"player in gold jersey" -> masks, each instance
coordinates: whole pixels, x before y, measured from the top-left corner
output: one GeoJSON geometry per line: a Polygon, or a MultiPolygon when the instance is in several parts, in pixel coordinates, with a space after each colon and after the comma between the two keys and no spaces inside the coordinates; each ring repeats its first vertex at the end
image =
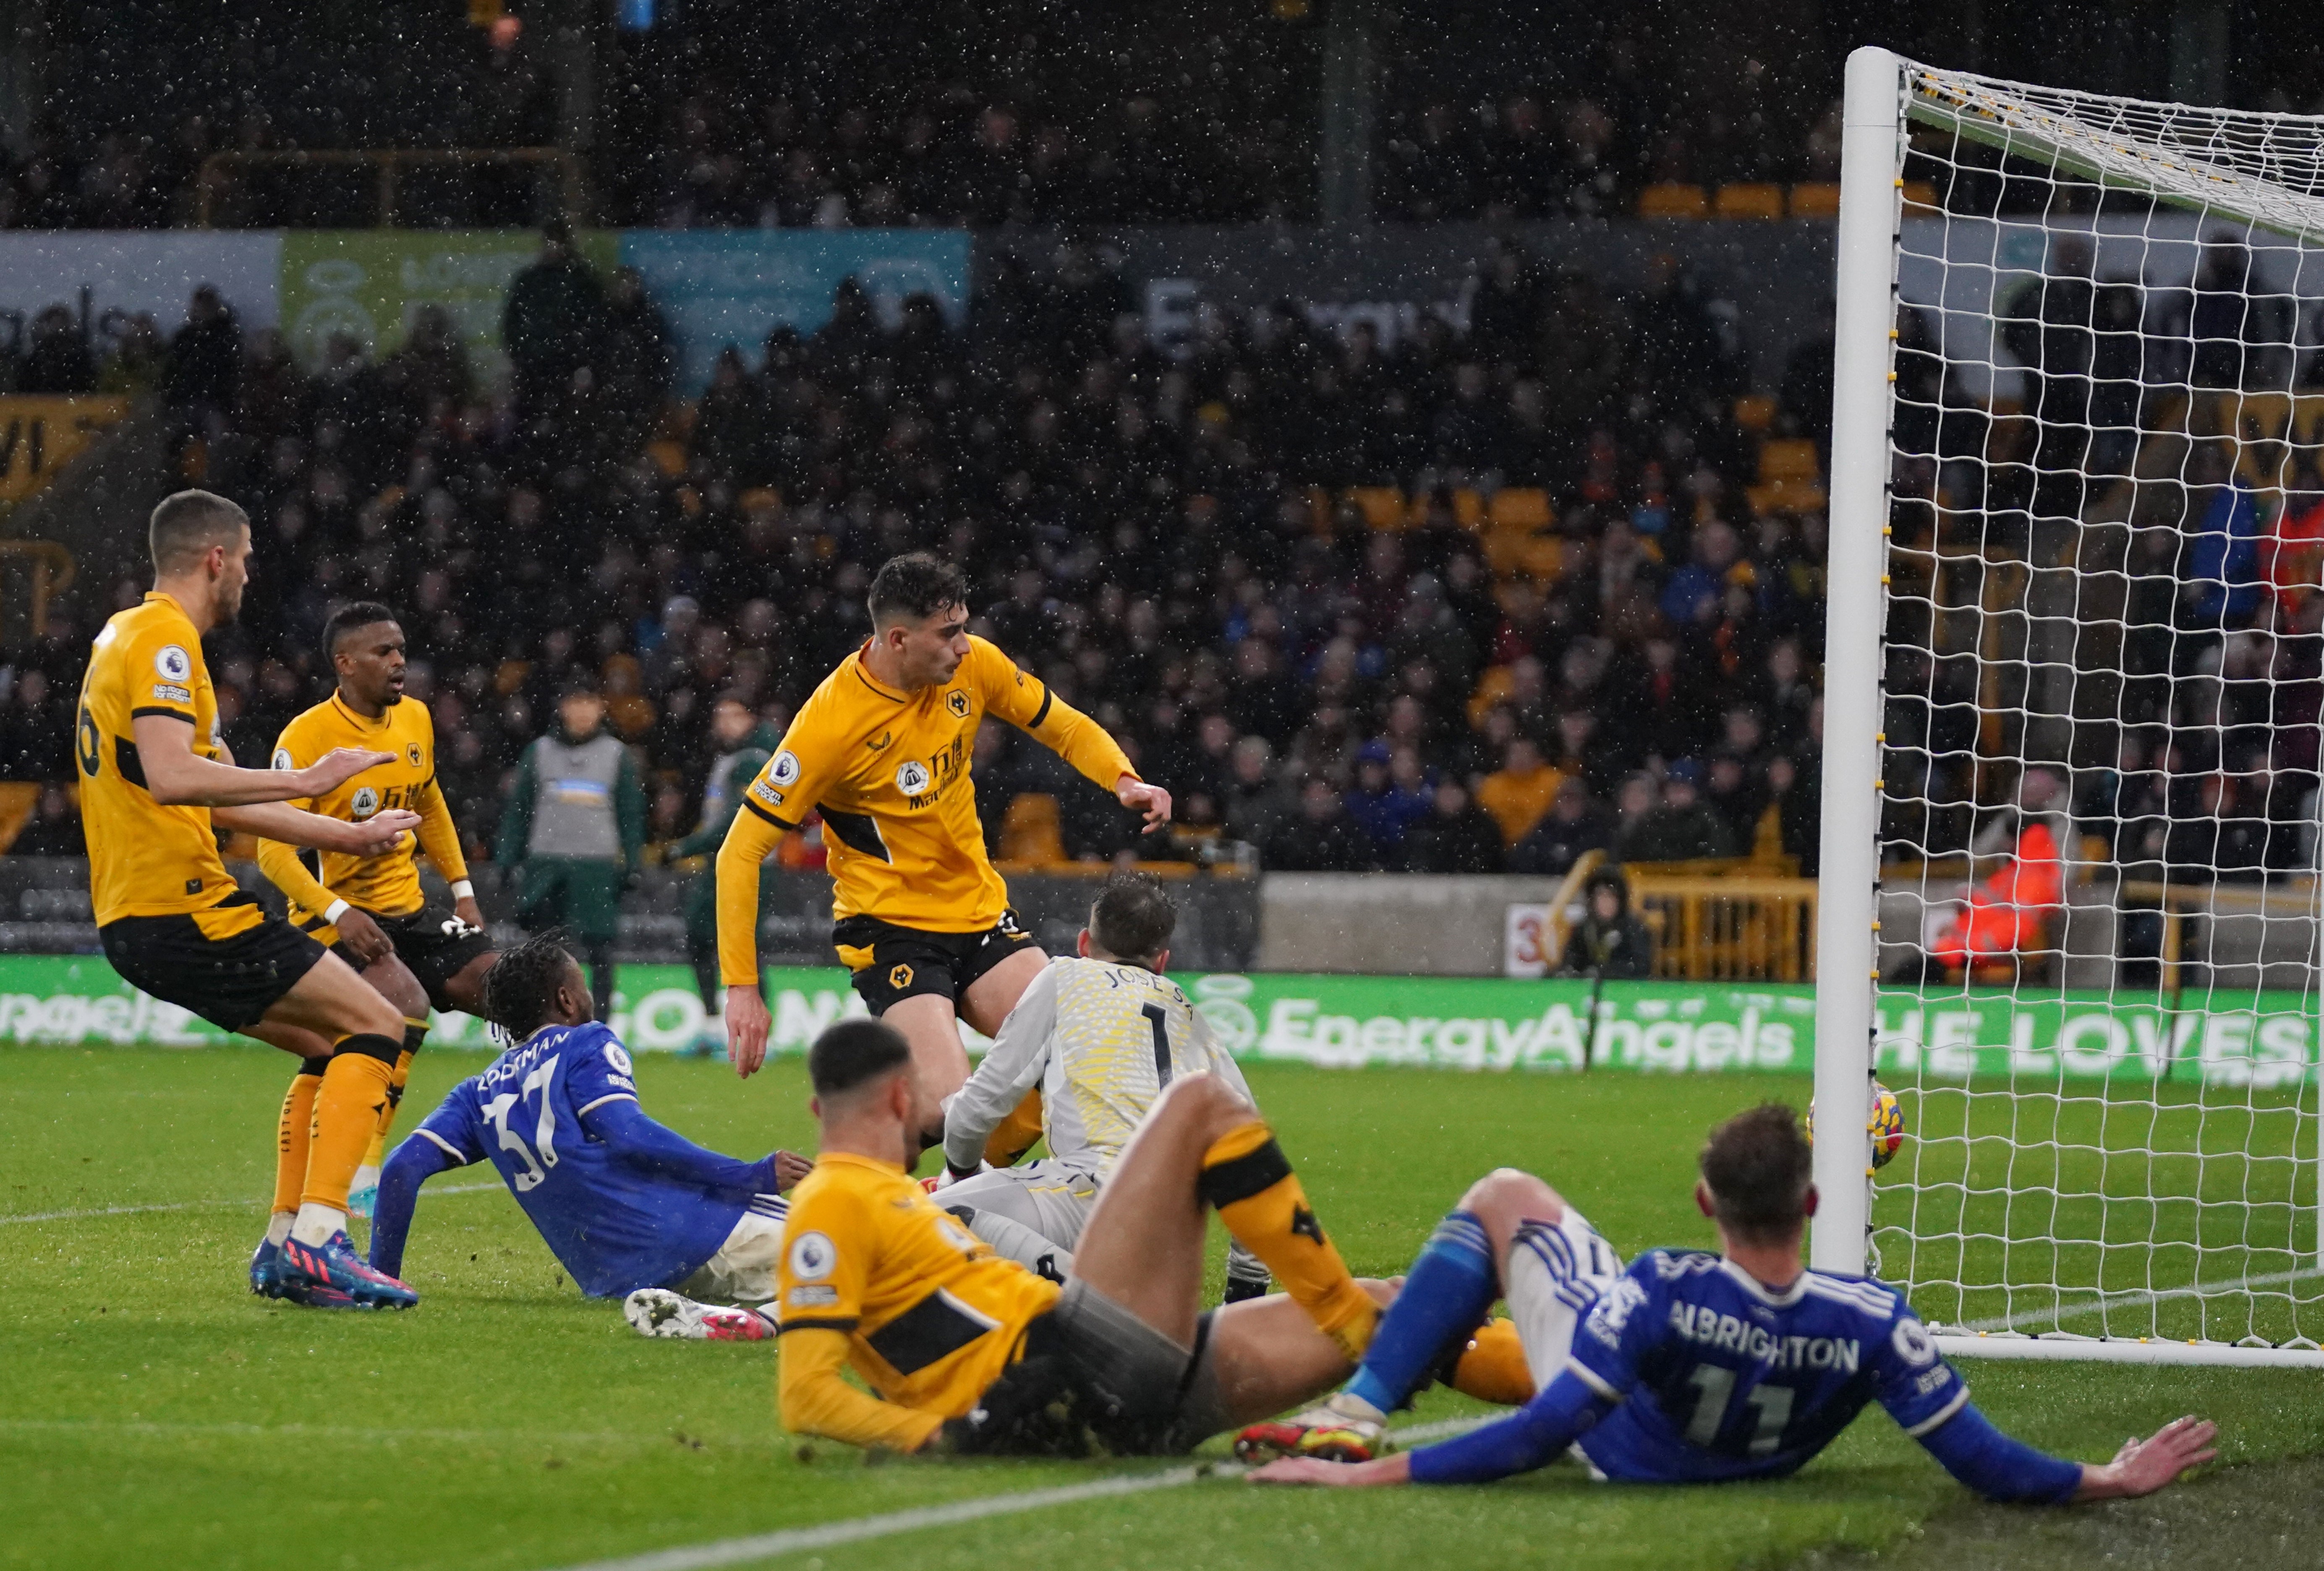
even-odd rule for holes
{"type": "Polygon", "coordinates": [[[1182,1075],[1158,1097],[1111,1173],[1062,1284],[992,1253],[910,1179],[920,1098],[913,1050],[884,1022],[855,1019],[825,1030],[807,1060],[822,1138],[814,1168],[791,1193],[778,1278],[779,1416],[787,1430],[898,1450],[1077,1453],[1093,1440],[1117,1455],[1184,1451],[1210,1434],[1264,1417],[1323,1386],[1366,1349],[1388,1286],[1354,1280],[1327,1236],[1269,1127],[1222,1076],[1182,1075]],[[1200,1313],[1205,1231],[1213,1208],[1234,1237],[1267,1263],[1288,1292],[1200,1313]],[[879,1400],[846,1383],[843,1367],[854,1370],[879,1400]]]}
{"type": "MultiPolygon", "coordinates": [[[[278,841],[261,840],[257,858],[261,870],[290,898],[291,923],[336,951],[402,1014],[404,1034],[385,1109],[350,1189],[350,1210],[368,1217],[384,1148],[415,1054],[425,1042],[430,1007],[475,1013],[481,1008],[484,975],[495,959],[468,877],[456,828],[437,785],[433,721],[426,704],[405,699],[405,636],[392,610],[377,602],[355,602],[335,611],[323,629],[322,645],[337,681],[333,695],[291,720],[277,740],[272,766],[289,771],[340,746],[373,748],[392,754],[391,760],[320,796],[293,804],[332,818],[362,822],[383,810],[406,809],[420,815],[416,841],[373,858],[308,853],[278,841]],[[452,888],[453,909],[427,908],[415,853],[423,851],[452,888]]],[[[325,1069],[323,1061],[304,1061],[286,1098],[274,1204],[276,1217],[296,1210],[309,1152],[301,1132],[325,1069]]]]}
{"type": "Polygon", "coordinates": [[[420,822],[417,813],[392,808],[356,823],[290,807],[289,799],[322,797],[392,757],[379,749],[337,748],[295,771],[237,768],[219,735],[215,693],[200,649],[203,634],[235,620],[248,577],[250,524],[239,506],[208,492],[187,490],[162,500],[149,521],[155,587],[139,605],[114,615],[96,639],[81,693],[75,730],[95,914],[106,959],[134,986],[233,1031],[327,1060],[314,1104],[312,1148],[297,1214],[253,1263],[253,1282],[280,1297],[320,1307],[409,1307],[417,1298],[404,1284],[374,1271],[351,1251],[344,1231],[348,1186],[386,1100],[403,1028],[395,1008],[315,940],[263,911],[226,872],[215,831],[236,830],[339,854],[368,857],[389,850],[420,822]]]}
{"type": "MultiPolygon", "coordinates": [[[[760,991],[756,938],[761,866],[783,836],[820,808],[835,885],[833,942],[867,1006],[910,1042],[927,1102],[919,1125],[926,1144],[942,1139],[941,1098],[958,1089],[969,1073],[957,1021],[991,1036],[1047,959],[1019,923],[985,850],[969,770],[977,728],[988,712],[1034,736],[1158,830],[1171,819],[1170,793],[1143,781],[1111,737],[985,640],[967,635],[966,583],[959,569],[923,552],[889,560],[870,586],[872,637],[819,684],[795,718],[779,749],[746,791],[717,859],[719,954],[731,1059],[745,1077],[762,1064],[770,1018],[760,991]]],[[[1018,1144],[1028,1146],[1038,1130],[1038,1116],[1018,1144]]]]}

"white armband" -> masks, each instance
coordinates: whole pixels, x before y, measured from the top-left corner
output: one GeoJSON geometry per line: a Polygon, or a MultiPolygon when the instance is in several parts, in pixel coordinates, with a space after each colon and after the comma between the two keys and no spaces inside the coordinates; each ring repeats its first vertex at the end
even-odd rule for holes
{"type": "Polygon", "coordinates": [[[335,898],[323,913],[326,923],[335,925],[349,907],[346,900],[335,898]]]}
{"type": "Polygon", "coordinates": [[[464,878],[450,883],[450,892],[456,900],[474,898],[474,887],[471,880],[464,878]]]}

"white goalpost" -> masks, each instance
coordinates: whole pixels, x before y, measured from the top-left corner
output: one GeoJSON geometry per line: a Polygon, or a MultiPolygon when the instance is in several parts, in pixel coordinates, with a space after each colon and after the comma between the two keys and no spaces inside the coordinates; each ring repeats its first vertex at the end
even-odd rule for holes
{"type": "Polygon", "coordinates": [[[2324,707],[2324,119],[2141,102],[1978,78],[1863,48],[1848,61],[1838,245],[1814,1088],[1819,1110],[1812,1264],[1877,1274],[1907,1292],[1950,1355],[2324,1367],[2324,1121],[2319,1107],[2319,707],[2324,707]],[[1906,1119],[1904,1151],[1869,1181],[1870,1140],[1846,1137],[1876,1079],[1895,1091],[1906,1119]]]}

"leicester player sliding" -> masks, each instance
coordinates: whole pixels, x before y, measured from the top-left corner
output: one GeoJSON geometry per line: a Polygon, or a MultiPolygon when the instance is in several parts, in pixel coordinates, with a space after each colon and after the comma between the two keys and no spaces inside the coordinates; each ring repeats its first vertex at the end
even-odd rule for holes
{"type": "MultiPolygon", "coordinates": [[[[381,1176],[371,1252],[374,1267],[391,1275],[400,1270],[416,1198],[425,1180],[443,1171],[485,1161],[494,1167],[551,1250],[586,1294],[598,1298],[682,1285],[694,1294],[746,1304],[771,1300],[788,1190],[807,1171],[806,1161],[783,1151],[750,1162],[704,1149],[655,1121],[641,1109],[631,1058],[608,1026],[595,1022],[589,982],[577,960],[551,940],[540,937],[503,953],[484,979],[484,1013],[512,1043],[483,1073],[462,1081],[392,1153],[381,1176]]],[[[638,1326],[646,1334],[758,1341],[772,1334],[768,1319],[742,1307],[686,1303],[693,1318],[685,1327],[638,1326]]]]}
{"type": "Polygon", "coordinates": [[[1815,1203],[1809,1145],[1790,1107],[1768,1103],[1715,1128],[1701,1155],[1696,1202],[1717,1226],[1721,1252],[1656,1249],[1610,1279],[1572,1258],[1573,1213],[1539,1179],[1505,1169],[1475,1185],[1424,1249],[1347,1391],[1292,1425],[1256,1425],[1238,1441],[1240,1454],[1293,1449],[1253,1475],[1262,1481],[1347,1485],[1480,1483],[1545,1465],[1577,1446],[1597,1476],[1636,1483],[1697,1483],[1788,1476],[1818,1454],[1873,1400],[1964,1484],[1993,1501],[2052,1504],[2148,1495],[2214,1456],[2215,1425],[2183,1417],[2098,1466],[2051,1456],[2003,1435],[1969,1403],[1968,1390],[1903,1297],[1874,1280],[1803,1269],[1800,1246],[1815,1203]],[[1411,1452],[1344,1463],[1312,1452],[1360,1455],[1381,1419],[1467,1341],[1497,1297],[1507,1297],[1537,1392],[1516,1414],[1457,1438],[1411,1452]]]}
{"type": "MultiPolygon", "coordinates": [[[[483,978],[495,959],[470,883],[457,830],[436,781],[436,742],[428,706],[405,695],[405,636],[392,610],[376,602],[355,602],[330,614],[320,642],[337,681],[332,695],[292,719],[277,739],[272,762],[277,770],[294,770],[339,747],[374,749],[391,755],[389,762],[295,806],[358,824],[383,810],[405,809],[420,815],[414,840],[373,858],[326,853],[310,859],[283,841],[260,840],[256,859],[262,872],[289,897],[290,923],[351,964],[403,1017],[402,1050],[394,1066],[385,1107],[350,1192],[350,1212],[370,1216],[382,1155],[416,1054],[428,1034],[429,1008],[475,1013],[481,1008],[483,978]],[[424,852],[450,887],[453,908],[427,908],[414,853],[424,852]]],[[[327,1060],[309,1059],[286,1094],[278,1147],[276,1226],[288,1230],[309,1157],[308,1121],[327,1060]]],[[[253,1286],[265,1293],[263,1245],[253,1286]]]]}
{"type": "Polygon", "coordinates": [[[718,949],[731,1060],[741,1075],[754,1073],[764,1059],[770,1018],[760,989],[757,947],[761,864],[819,807],[835,883],[833,942],[867,1006],[910,1042],[924,1099],[915,1116],[921,1150],[942,1138],[941,1099],[961,1087],[970,1070],[957,1021],[992,1035],[1047,960],[1009,907],[1006,887],[986,855],[969,771],[975,735],[988,712],[1040,740],[1157,830],[1171,818],[1169,793],[1141,780],[1114,740],[985,640],[967,634],[967,586],[960,569],[916,552],[885,563],[869,588],[872,636],[821,683],[796,716],[779,749],[749,786],[716,859],[718,949]]]}

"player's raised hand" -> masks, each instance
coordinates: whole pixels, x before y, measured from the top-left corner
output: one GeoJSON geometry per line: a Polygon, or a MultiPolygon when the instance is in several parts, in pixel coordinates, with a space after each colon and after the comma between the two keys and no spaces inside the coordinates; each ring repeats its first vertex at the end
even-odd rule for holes
{"type": "Polygon", "coordinates": [[[2216,1456],[2217,1424],[2189,1416],[2171,1421],[2146,1440],[2128,1439],[2110,1464],[2101,1468],[2087,1467],[2076,1500],[2141,1497],[2157,1492],[2178,1479],[2187,1470],[2211,1461],[2216,1456]]]}
{"type": "Polygon", "coordinates": [[[1124,775],[1118,783],[1117,798],[1124,807],[1142,813],[1145,821],[1144,832],[1153,832],[1165,827],[1172,821],[1172,798],[1167,790],[1124,775]]]}
{"type": "Polygon", "coordinates": [[[771,1022],[765,1002],[755,987],[729,987],[725,990],[724,1014],[730,1059],[739,1077],[748,1078],[763,1065],[771,1022]]]}
{"type": "Polygon", "coordinates": [[[396,850],[405,834],[415,832],[420,822],[418,813],[399,808],[378,813],[367,819],[353,822],[326,818],[321,821],[336,827],[328,837],[333,843],[319,844],[319,848],[362,857],[383,855],[396,850]]]}
{"type": "Polygon", "coordinates": [[[346,780],[365,770],[395,760],[395,753],[375,749],[337,747],[306,767],[295,772],[300,795],[318,796],[327,794],[346,780]]]}

